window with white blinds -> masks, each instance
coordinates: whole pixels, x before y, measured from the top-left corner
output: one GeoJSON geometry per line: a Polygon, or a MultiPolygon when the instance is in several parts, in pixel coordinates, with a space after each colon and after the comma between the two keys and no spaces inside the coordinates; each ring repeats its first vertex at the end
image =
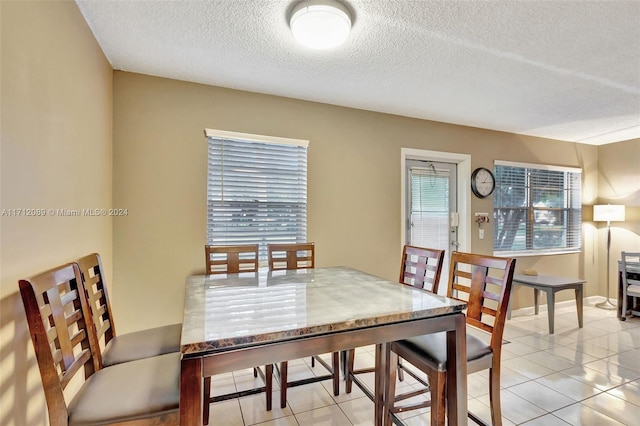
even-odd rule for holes
{"type": "Polygon", "coordinates": [[[259,260],[267,260],[267,243],[297,243],[306,242],[307,234],[307,142],[302,141],[246,135],[241,138],[220,137],[224,132],[207,130],[208,145],[207,230],[207,245],[260,244],[259,260]]]}
{"type": "Polygon", "coordinates": [[[434,167],[430,168],[422,168],[412,167],[409,172],[411,196],[410,203],[410,236],[409,240],[412,245],[442,249],[446,250],[449,246],[449,183],[450,179],[448,170],[438,170],[434,167]]]}
{"type": "Polygon", "coordinates": [[[499,255],[554,254],[581,251],[582,216],[581,211],[581,169],[573,168],[496,161],[494,167],[496,182],[494,197],[494,253],[499,255]]]}

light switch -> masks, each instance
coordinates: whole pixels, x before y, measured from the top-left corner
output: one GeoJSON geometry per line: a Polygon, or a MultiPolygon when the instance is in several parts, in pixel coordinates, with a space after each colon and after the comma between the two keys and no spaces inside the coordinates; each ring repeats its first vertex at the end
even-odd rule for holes
{"type": "Polygon", "coordinates": [[[480,240],[484,239],[484,229],[480,228],[479,231],[479,238],[480,240]]]}

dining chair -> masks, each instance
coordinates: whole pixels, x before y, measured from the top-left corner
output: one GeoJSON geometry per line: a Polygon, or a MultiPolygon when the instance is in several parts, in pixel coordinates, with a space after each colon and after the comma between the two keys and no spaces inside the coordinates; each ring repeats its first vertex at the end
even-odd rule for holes
{"type": "MultiPolygon", "coordinates": [[[[258,272],[258,264],[259,244],[252,244],[250,245],[226,245],[222,246],[214,245],[205,245],[206,265],[207,274],[221,274],[247,272],[258,272]]],[[[266,404],[267,411],[272,410],[273,370],[273,365],[267,365],[264,372],[258,367],[253,368],[254,377],[261,377],[265,384],[266,404]]],[[[204,382],[204,398],[203,423],[207,426],[209,419],[209,406],[214,400],[211,396],[211,377],[205,377],[204,382]]]]}
{"type": "Polygon", "coordinates": [[[640,265],[640,252],[629,252],[621,251],[621,268],[620,272],[621,278],[621,301],[621,314],[620,319],[624,321],[629,313],[633,315],[639,315],[638,311],[637,298],[640,297],[640,278],[635,274],[629,273],[629,264],[632,264],[636,266],[640,265]],[[629,300],[631,300],[631,306],[629,306],[629,300]]]}
{"type": "Polygon", "coordinates": [[[268,244],[268,254],[269,270],[273,271],[280,270],[291,270],[313,268],[315,267],[315,248],[314,243],[274,244],[268,244]]]}
{"type": "MultiPolygon", "coordinates": [[[[444,259],[445,250],[426,248],[408,245],[404,245],[402,253],[399,277],[399,283],[411,286],[435,293],[437,293],[444,259]]],[[[353,381],[351,375],[356,374],[371,373],[375,371],[373,367],[354,370],[355,358],[355,349],[350,349],[347,353],[347,365],[345,373],[346,388],[346,393],[351,393],[353,381]]],[[[403,381],[403,371],[407,371],[408,374],[414,376],[413,372],[404,368],[400,359],[398,359],[398,374],[399,380],[403,381]]]]}
{"type": "Polygon", "coordinates": [[[219,274],[249,272],[254,272],[258,270],[258,244],[252,245],[227,245],[223,246],[207,245],[205,247],[207,274],[219,274]]]}
{"type": "Polygon", "coordinates": [[[92,253],[76,260],[82,274],[82,285],[86,294],[90,311],[102,351],[96,354],[101,366],[105,367],[117,364],[169,353],[179,352],[182,327],[180,323],[157,327],[124,334],[117,334],[114,318],[100,255],[96,253],[92,253]]]}
{"type": "Polygon", "coordinates": [[[83,289],[80,269],[76,263],[69,263],[19,281],[19,287],[42,381],[49,417],[49,422],[52,426],[112,424],[125,425],[176,425],[179,421],[179,396],[180,354],[176,352],[114,365],[107,368],[100,368],[98,339],[83,289]],[[68,405],[65,397],[65,389],[71,394],[68,405]],[[84,382],[78,382],[80,373],[84,374],[84,382]],[[66,389],[72,380],[76,384],[70,389],[66,389]]]}
{"type": "MultiPolygon", "coordinates": [[[[467,302],[466,318],[467,328],[466,342],[468,374],[489,369],[489,389],[492,425],[502,425],[500,394],[500,366],[502,339],[516,259],[458,252],[453,252],[451,256],[447,293],[448,297],[467,302]],[[472,329],[480,330],[480,333],[469,333],[472,329]],[[475,336],[481,333],[485,339],[475,336]]],[[[395,396],[396,368],[387,368],[386,375],[385,403],[386,423],[390,425],[392,414],[431,406],[431,425],[443,425],[445,420],[445,400],[447,349],[446,333],[442,332],[424,335],[391,343],[389,365],[395,365],[399,356],[427,375],[428,382],[422,382],[426,388],[395,396]],[[431,392],[430,401],[401,406],[395,402],[419,395],[423,392],[431,392]]],[[[469,412],[469,417],[476,422],[483,423],[474,415],[469,412]]]]}
{"type": "MultiPolygon", "coordinates": [[[[315,244],[311,242],[312,243],[268,244],[268,257],[269,267],[270,271],[287,270],[308,269],[315,268],[315,244]]],[[[340,355],[338,351],[331,354],[331,366],[318,355],[314,355],[311,359],[311,367],[315,367],[316,361],[329,371],[332,377],[334,395],[339,396],[339,382],[340,374],[339,361],[340,355]]],[[[281,408],[285,408],[287,399],[287,390],[289,386],[288,377],[288,362],[284,361],[280,363],[280,394],[281,408]]]]}

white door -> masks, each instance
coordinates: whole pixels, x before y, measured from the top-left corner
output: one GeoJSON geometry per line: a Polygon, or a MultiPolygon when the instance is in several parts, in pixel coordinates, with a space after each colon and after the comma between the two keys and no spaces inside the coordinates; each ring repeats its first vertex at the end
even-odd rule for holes
{"type": "Polygon", "coordinates": [[[458,249],[458,240],[457,179],[457,165],[453,163],[413,160],[406,160],[407,189],[406,193],[406,240],[408,245],[445,250],[445,258],[439,288],[439,294],[446,294],[449,261],[451,252],[458,249]]]}

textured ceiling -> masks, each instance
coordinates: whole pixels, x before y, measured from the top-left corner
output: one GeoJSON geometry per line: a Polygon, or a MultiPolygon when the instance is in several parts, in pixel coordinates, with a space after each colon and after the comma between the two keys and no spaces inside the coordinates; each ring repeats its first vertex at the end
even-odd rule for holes
{"type": "Polygon", "coordinates": [[[257,92],[489,129],[597,145],[640,137],[640,1],[453,1],[353,0],[345,2],[353,12],[353,29],[346,44],[329,51],[310,51],[294,43],[286,17],[295,0],[132,1],[77,0],[78,6],[114,69],[257,92]]]}

